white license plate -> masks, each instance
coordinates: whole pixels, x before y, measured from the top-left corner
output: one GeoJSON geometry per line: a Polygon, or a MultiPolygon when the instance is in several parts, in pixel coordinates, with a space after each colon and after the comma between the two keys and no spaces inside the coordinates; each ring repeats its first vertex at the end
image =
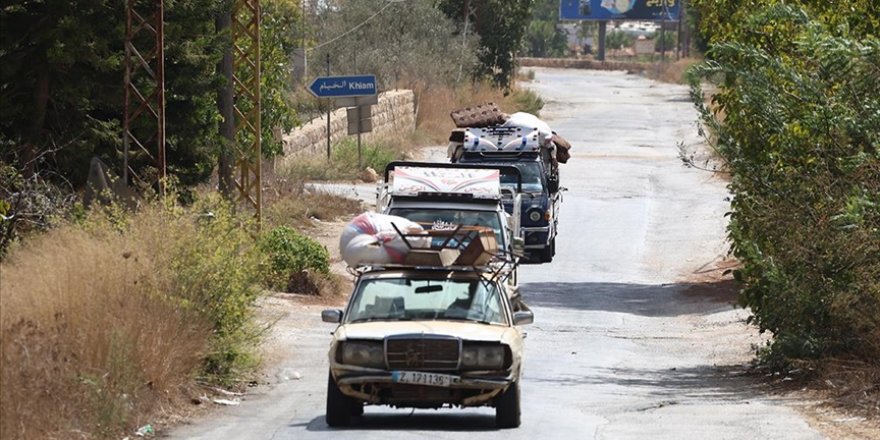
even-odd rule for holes
{"type": "Polygon", "coordinates": [[[448,387],[459,380],[459,376],[423,372],[393,371],[392,374],[392,382],[396,383],[400,383],[421,385],[441,387],[448,387]]]}

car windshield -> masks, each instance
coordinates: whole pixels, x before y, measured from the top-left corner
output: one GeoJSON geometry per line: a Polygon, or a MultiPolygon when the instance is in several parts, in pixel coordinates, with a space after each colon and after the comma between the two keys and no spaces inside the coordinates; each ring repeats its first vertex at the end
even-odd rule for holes
{"type": "Polygon", "coordinates": [[[383,278],[362,280],[353,296],[347,320],[352,323],[379,320],[442,320],[471,321],[489,324],[506,324],[499,293],[494,283],[479,279],[427,279],[407,277],[408,278],[383,278]]]}
{"type": "MultiPolygon", "coordinates": [[[[507,166],[514,165],[519,169],[522,179],[522,192],[543,192],[542,175],[542,166],[537,162],[531,162],[513,162],[493,164],[494,165],[503,165],[507,166]]],[[[514,176],[501,174],[501,183],[502,187],[511,189],[516,192],[516,179],[514,176]]]]}
{"type": "Polygon", "coordinates": [[[450,209],[410,208],[394,208],[390,210],[391,215],[399,216],[420,224],[429,229],[449,229],[458,226],[481,226],[493,229],[497,240],[504,250],[505,238],[502,231],[499,213],[495,211],[456,210],[450,209]]]}

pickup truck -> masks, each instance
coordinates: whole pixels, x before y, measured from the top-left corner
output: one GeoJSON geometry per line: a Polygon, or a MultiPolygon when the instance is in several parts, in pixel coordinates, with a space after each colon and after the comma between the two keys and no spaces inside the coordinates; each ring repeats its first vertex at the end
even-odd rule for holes
{"type": "MultiPolygon", "coordinates": [[[[549,129],[524,129],[520,127],[494,126],[490,127],[458,129],[450,138],[449,158],[452,163],[465,164],[473,166],[514,167],[518,169],[520,176],[518,191],[521,195],[519,207],[521,234],[524,240],[526,251],[531,262],[544,263],[551,262],[555,254],[559,210],[562,200],[559,183],[558,163],[555,159],[556,152],[549,129]]],[[[505,210],[513,215],[514,207],[511,199],[505,202],[505,210]]],[[[502,177],[502,186],[509,188],[511,183],[502,177]]]]}

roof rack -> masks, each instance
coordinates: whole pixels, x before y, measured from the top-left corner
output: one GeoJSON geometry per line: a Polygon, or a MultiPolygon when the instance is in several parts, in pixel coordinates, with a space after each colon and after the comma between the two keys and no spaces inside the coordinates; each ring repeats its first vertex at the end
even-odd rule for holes
{"type": "Polygon", "coordinates": [[[504,250],[498,249],[493,230],[483,227],[458,225],[450,229],[438,229],[422,231],[414,233],[405,233],[392,223],[394,230],[401,238],[409,250],[403,262],[383,264],[368,263],[351,269],[356,275],[372,271],[401,269],[414,270],[467,271],[488,274],[491,280],[506,280],[515,270],[519,262],[518,257],[504,250]]]}

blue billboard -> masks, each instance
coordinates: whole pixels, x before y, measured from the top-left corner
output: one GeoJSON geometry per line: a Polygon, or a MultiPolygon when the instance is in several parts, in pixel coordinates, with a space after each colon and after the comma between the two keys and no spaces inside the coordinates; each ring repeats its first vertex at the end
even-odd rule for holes
{"type": "Polygon", "coordinates": [[[678,21],[680,12],[681,0],[561,0],[560,7],[560,18],[564,20],[626,20],[649,21],[678,21]]]}

